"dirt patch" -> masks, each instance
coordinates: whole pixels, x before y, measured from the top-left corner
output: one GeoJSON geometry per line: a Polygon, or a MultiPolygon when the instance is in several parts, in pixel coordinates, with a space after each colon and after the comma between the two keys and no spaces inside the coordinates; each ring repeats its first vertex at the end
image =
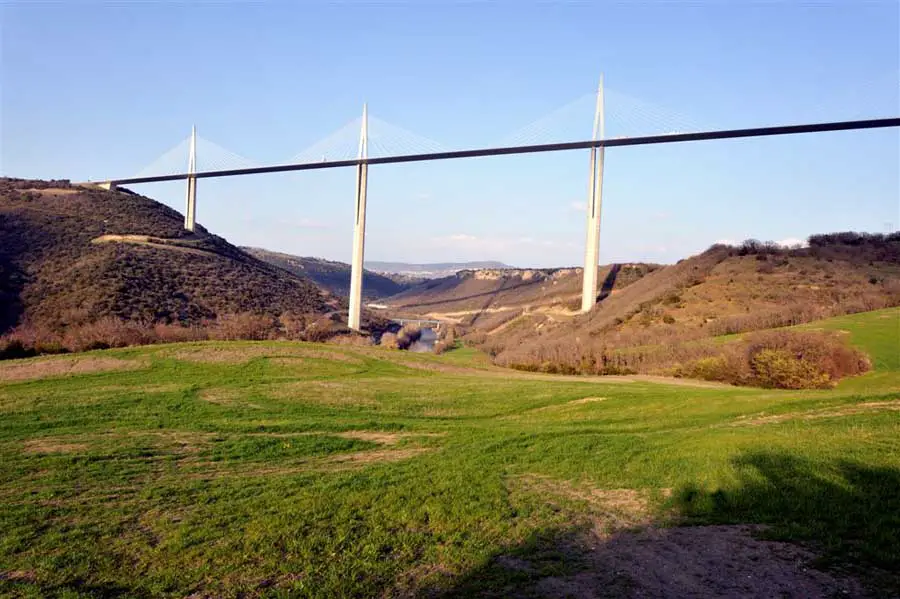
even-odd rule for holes
{"type": "Polygon", "coordinates": [[[625,532],[606,538],[589,535],[579,540],[580,559],[586,560],[588,568],[574,575],[541,578],[534,586],[535,595],[546,597],[600,597],[667,598],[696,597],[750,598],[795,597],[800,598],[863,597],[863,590],[856,581],[836,576],[813,568],[811,564],[816,557],[812,552],[793,544],[761,540],[754,537],[759,528],[748,526],[705,526],[665,529],[649,529],[639,532],[625,532]]]}
{"type": "Polygon", "coordinates": [[[110,357],[86,356],[71,356],[69,357],[57,357],[45,359],[31,359],[0,364],[0,381],[21,381],[118,370],[134,370],[148,367],[148,363],[144,361],[119,359],[110,357]]]}
{"type": "Polygon", "coordinates": [[[838,408],[827,408],[803,412],[794,412],[767,416],[749,417],[740,417],[736,421],[729,423],[729,426],[756,426],[783,422],[793,420],[811,420],[825,418],[841,417],[883,411],[900,411],[900,399],[896,400],[876,402],[865,402],[838,408]]]}
{"type": "Polygon", "coordinates": [[[24,442],[24,452],[28,454],[75,453],[85,451],[89,446],[84,443],[65,442],[58,439],[50,438],[35,439],[24,442]]]}
{"type": "Polygon", "coordinates": [[[608,398],[602,397],[588,397],[579,399],[568,402],[566,405],[582,405],[582,404],[598,402],[604,401],[608,398]]]}
{"type": "Polygon", "coordinates": [[[184,245],[183,240],[177,239],[169,239],[143,235],[125,235],[107,234],[95,238],[91,240],[91,244],[114,243],[125,243],[135,245],[147,246],[160,249],[196,255],[214,255],[214,252],[184,245]]]}
{"type": "Polygon", "coordinates": [[[357,464],[365,464],[379,462],[393,462],[408,459],[430,451],[428,448],[408,448],[410,449],[378,450],[372,450],[336,455],[326,460],[331,463],[340,464],[352,463],[357,464]]]}
{"type": "Polygon", "coordinates": [[[30,188],[23,190],[24,192],[39,193],[43,195],[56,196],[74,195],[83,191],[82,189],[60,188],[46,188],[42,189],[30,188]]]}
{"type": "Polygon", "coordinates": [[[231,407],[247,407],[255,409],[262,409],[262,406],[258,404],[244,400],[244,391],[237,389],[221,388],[203,389],[199,394],[199,398],[204,401],[215,404],[231,407]]]}
{"type": "MultiPolygon", "coordinates": [[[[349,431],[338,433],[333,433],[334,435],[345,438],[372,442],[385,445],[394,445],[405,439],[420,437],[435,437],[444,436],[446,433],[393,433],[373,431],[361,431],[349,431]]],[[[322,433],[325,434],[333,434],[331,433],[322,433]]]]}

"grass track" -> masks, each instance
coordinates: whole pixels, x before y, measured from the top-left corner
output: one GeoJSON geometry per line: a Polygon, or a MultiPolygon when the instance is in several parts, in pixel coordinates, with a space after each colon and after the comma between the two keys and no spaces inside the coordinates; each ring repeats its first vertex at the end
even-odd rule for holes
{"type": "MultiPolygon", "coordinates": [[[[646,503],[645,517],[660,523],[764,523],[773,537],[809,542],[821,552],[824,564],[886,574],[889,584],[900,567],[900,411],[900,309],[837,318],[809,325],[850,331],[851,341],[870,351],[877,371],[825,391],[804,392],[676,386],[644,382],[547,381],[495,370],[468,349],[435,356],[291,343],[211,343],[148,347],[84,354],[138,361],[141,368],[2,382],[7,364],[0,364],[0,595],[32,597],[154,596],[373,596],[408,593],[490,594],[580,566],[548,550],[553,541],[587,524],[597,506],[590,497],[630,489],[646,503]],[[538,567],[528,572],[493,568],[497,555],[527,555],[538,567]]],[[[50,357],[28,361],[37,376],[50,357]]]]}

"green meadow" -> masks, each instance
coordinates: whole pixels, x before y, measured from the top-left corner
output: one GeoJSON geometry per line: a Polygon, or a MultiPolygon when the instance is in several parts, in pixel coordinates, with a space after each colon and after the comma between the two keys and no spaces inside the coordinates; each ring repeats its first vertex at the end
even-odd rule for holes
{"type": "Polygon", "coordinates": [[[765,538],[799,542],[817,553],[817,567],[856,574],[881,591],[896,582],[900,564],[900,308],[837,318],[807,325],[843,331],[871,356],[875,371],[823,391],[780,391],[632,377],[586,378],[537,375],[498,369],[472,350],[458,349],[438,357],[367,348],[282,342],[212,342],[141,347],[0,363],[0,595],[20,597],[174,597],[507,596],[550,576],[574,575],[587,565],[578,558],[577,540],[588,530],[610,535],[643,528],[714,524],[756,524],[765,538]],[[512,558],[530,566],[508,567],[512,558]]]}

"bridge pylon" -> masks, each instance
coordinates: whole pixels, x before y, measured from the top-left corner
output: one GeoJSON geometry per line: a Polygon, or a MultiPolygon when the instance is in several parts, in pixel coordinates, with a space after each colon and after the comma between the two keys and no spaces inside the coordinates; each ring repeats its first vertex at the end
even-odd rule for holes
{"type": "MultiPolygon", "coordinates": [[[[196,221],[196,192],[197,180],[195,176],[188,176],[187,181],[185,222],[185,229],[194,233],[196,221]]],[[[196,126],[192,126],[188,171],[188,175],[193,175],[196,171],[196,126]]]]}
{"type": "MultiPolygon", "coordinates": [[[[367,181],[368,164],[362,163],[357,165],[355,214],[353,246],[352,252],[348,323],[350,329],[360,331],[361,325],[362,287],[365,240],[367,181]]],[[[367,136],[368,132],[367,104],[363,108],[358,155],[359,160],[368,158],[367,148],[368,144],[367,136]]]]}
{"type": "MultiPolygon", "coordinates": [[[[605,147],[591,147],[590,154],[590,169],[588,202],[586,207],[587,219],[587,228],[585,258],[583,277],[582,313],[590,312],[597,300],[598,286],[599,251],[602,200],[602,188],[605,147]]],[[[605,135],[603,78],[602,73],[598,87],[592,140],[603,139],[605,135]]]]}

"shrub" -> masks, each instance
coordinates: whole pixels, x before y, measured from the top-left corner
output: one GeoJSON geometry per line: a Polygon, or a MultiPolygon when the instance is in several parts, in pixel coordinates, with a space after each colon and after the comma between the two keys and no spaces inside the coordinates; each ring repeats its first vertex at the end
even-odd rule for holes
{"type": "Polygon", "coordinates": [[[840,378],[864,373],[871,368],[868,358],[859,350],[847,346],[836,335],[819,332],[781,331],[765,331],[750,335],[741,343],[721,347],[718,355],[699,358],[675,369],[676,376],[771,388],[795,389],[826,388],[833,386],[840,378]]]}
{"type": "Polygon", "coordinates": [[[847,345],[836,335],[823,332],[780,331],[764,331],[748,336],[748,358],[756,384],[786,388],[822,388],[832,386],[841,378],[861,374],[871,369],[871,363],[863,352],[847,345]],[[782,362],[787,359],[794,363],[788,366],[782,362]],[[774,350],[779,353],[764,353],[766,350],[774,350]]]}
{"type": "Polygon", "coordinates": [[[83,351],[148,344],[157,341],[152,329],[139,323],[119,319],[112,317],[104,317],[97,321],[70,328],[63,337],[61,345],[71,351],[83,351]]]}
{"type": "Polygon", "coordinates": [[[433,352],[438,355],[457,348],[458,343],[454,340],[443,340],[436,342],[433,348],[433,352]]]}
{"type": "Polygon", "coordinates": [[[329,316],[320,316],[315,320],[309,324],[302,334],[302,338],[307,341],[316,342],[325,342],[342,330],[348,330],[329,316]]]}
{"type": "Polygon", "coordinates": [[[20,339],[0,339],[0,360],[25,358],[37,355],[37,352],[31,347],[26,347],[20,339]]]}
{"type": "Polygon", "coordinates": [[[280,316],[279,320],[281,335],[290,340],[303,340],[308,324],[308,320],[303,314],[285,313],[280,316]]]}
{"type": "Polygon", "coordinates": [[[747,370],[740,356],[727,351],[720,355],[701,358],[686,365],[677,367],[674,373],[676,377],[692,378],[713,381],[723,382],[738,385],[745,383],[748,379],[747,370]]]}
{"type": "Polygon", "coordinates": [[[388,349],[400,349],[396,333],[386,332],[381,336],[380,345],[388,349]]]}
{"type": "Polygon", "coordinates": [[[276,321],[271,316],[244,312],[245,313],[220,315],[215,321],[215,325],[210,331],[210,338],[218,340],[263,340],[274,338],[277,332],[276,321]]]}
{"type": "Polygon", "coordinates": [[[830,375],[826,372],[822,372],[812,361],[799,357],[784,349],[770,349],[766,348],[760,350],[750,358],[750,363],[754,381],[757,385],[768,388],[800,389],[809,388],[828,388],[831,382],[830,375]]]}
{"type": "Polygon", "coordinates": [[[209,336],[208,330],[198,326],[187,326],[175,324],[160,324],[154,325],[153,330],[156,342],[165,343],[172,343],[198,341],[207,340],[209,336]]]}
{"type": "Polygon", "coordinates": [[[338,332],[326,340],[326,343],[344,346],[362,347],[369,346],[373,344],[372,338],[370,336],[347,329],[348,330],[338,332]]]}

